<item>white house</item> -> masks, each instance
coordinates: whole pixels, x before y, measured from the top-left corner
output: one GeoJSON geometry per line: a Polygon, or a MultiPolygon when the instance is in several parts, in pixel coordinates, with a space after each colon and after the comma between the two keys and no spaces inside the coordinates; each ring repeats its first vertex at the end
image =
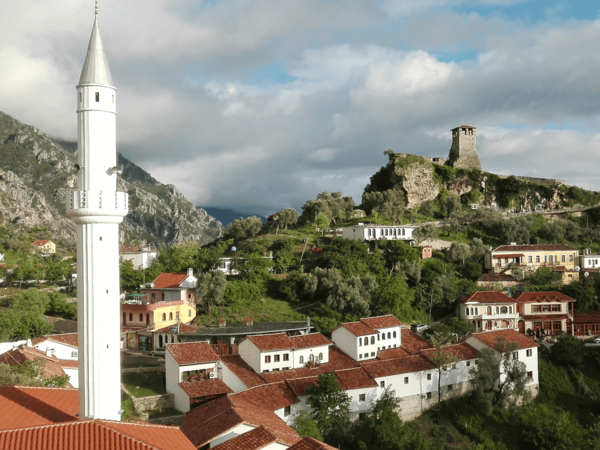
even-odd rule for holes
{"type": "Polygon", "coordinates": [[[32,341],[32,346],[40,351],[45,352],[48,357],[53,356],[57,358],[59,364],[63,370],[69,377],[70,384],[75,388],[79,388],[79,368],[78,361],[79,357],[78,344],[78,333],[69,333],[67,334],[42,336],[37,338],[32,341]]]}
{"type": "Polygon", "coordinates": [[[587,248],[585,254],[579,256],[579,265],[581,270],[598,269],[600,268],[600,254],[591,254],[587,252],[587,248]]]}
{"type": "Polygon", "coordinates": [[[495,291],[478,291],[459,300],[458,305],[458,317],[470,321],[474,326],[476,331],[492,331],[502,329],[518,329],[519,313],[516,300],[501,292],[495,291]]]}
{"type": "Polygon", "coordinates": [[[392,226],[384,225],[377,225],[358,223],[357,225],[345,227],[343,228],[342,237],[348,239],[352,239],[361,241],[380,240],[395,240],[412,241],[415,239],[412,237],[413,231],[419,226],[408,226],[396,225],[392,226]]]}
{"type": "Polygon", "coordinates": [[[133,267],[137,270],[149,268],[158,253],[149,247],[142,247],[135,245],[123,245],[125,246],[120,246],[119,255],[121,262],[128,261],[132,261],[133,267]]]}

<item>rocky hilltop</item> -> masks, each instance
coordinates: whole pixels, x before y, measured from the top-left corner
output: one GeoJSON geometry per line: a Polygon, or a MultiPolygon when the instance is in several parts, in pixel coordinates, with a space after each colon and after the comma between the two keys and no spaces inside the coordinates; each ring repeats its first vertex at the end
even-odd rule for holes
{"type": "MultiPolygon", "coordinates": [[[[38,226],[48,227],[58,236],[68,239],[75,237],[75,226],[66,214],[65,203],[66,191],[77,189],[77,176],[75,170],[77,143],[52,139],[34,127],[24,124],[0,111],[0,221],[13,223],[27,228],[38,226]]],[[[206,244],[221,235],[223,228],[220,222],[192,204],[174,186],[160,183],[148,173],[119,154],[118,163],[123,170],[118,182],[118,189],[130,193],[130,211],[120,228],[122,242],[145,240],[158,246],[183,242],[191,240],[206,244]]]]}

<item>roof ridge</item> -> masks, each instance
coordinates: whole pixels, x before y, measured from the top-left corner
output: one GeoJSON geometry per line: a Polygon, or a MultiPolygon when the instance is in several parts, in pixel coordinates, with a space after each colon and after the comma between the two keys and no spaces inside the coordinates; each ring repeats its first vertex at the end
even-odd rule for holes
{"type": "MultiPolygon", "coordinates": [[[[114,433],[122,435],[127,438],[135,442],[137,442],[151,449],[160,450],[169,450],[164,447],[157,447],[156,445],[150,444],[132,436],[122,431],[118,431],[111,428],[98,420],[92,420],[91,422],[96,424],[114,433]]],[[[117,425],[122,423],[114,421],[117,425]]]]}

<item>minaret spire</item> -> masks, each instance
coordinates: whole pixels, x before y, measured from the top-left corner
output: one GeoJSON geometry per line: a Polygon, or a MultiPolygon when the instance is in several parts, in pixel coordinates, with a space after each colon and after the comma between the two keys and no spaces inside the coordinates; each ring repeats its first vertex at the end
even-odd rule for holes
{"type": "Polygon", "coordinates": [[[95,19],[88,47],[85,61],[83,67],[78,85],[93,84],[112,86],[113,83],[109,67],[100,32],[98,17],[99,13],[98,1],[96,0],[95,5],[95,19]]]}

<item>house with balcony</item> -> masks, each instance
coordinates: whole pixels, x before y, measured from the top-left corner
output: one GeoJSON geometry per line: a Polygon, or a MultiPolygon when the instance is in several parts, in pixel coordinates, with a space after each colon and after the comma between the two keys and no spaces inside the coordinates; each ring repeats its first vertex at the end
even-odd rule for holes
{"type": "Polygon", "coordinates": [[[526,245],[512,245],[502,245],[486,253],[485,260],[485,268],[494,273],[508,273],[514,268],[520,269],[524,275],[528,275],[536,271],[541,267],[549,267],[567,274],[566,279],[571,273],[571,281],[575,278],[574,272],[579,263],[579,250],[560,244],[526,245]]]}
{"type": "Polygon", "coordinates": [[[486,331],[492,331],[504,329],[518,329],[519,314],[516,300],[510,297],[506,293],[495,291],[478,291],[459,300],[458,305],[457,316],[462,319],[470,321],[474,326],[477,332],[486,331]]]}
{"type": "Polygon", "coordinates": [[[140,286],[140,293],[130,295],[121,302],[121,323],[124,347],[151,350],[164,347],[166,343],[175,343],[179,325],[189,323],[196,317],[196,301],[195,290],[197,279],[193,274],[192,269],[188,269],[187,273],[180,274],[172,273],[161,273],[153,282],[140,286]],[[163,332],[157,334],[157,330],[174,329],[171,333],[163,332]],[[164,338],[168,335],[170,342],[164,338]]]}
{"type": "Polygon", "coordinates": [[[576,300],[566,295],[556,291],[548,292],[526,292],[521,294],[514,299],[517,303],[519,314],[518,329],[520,333],[532,332],[539,335],[554,335],[559,332],[565,332],[573,335],[573,305],[576,300]]]}

